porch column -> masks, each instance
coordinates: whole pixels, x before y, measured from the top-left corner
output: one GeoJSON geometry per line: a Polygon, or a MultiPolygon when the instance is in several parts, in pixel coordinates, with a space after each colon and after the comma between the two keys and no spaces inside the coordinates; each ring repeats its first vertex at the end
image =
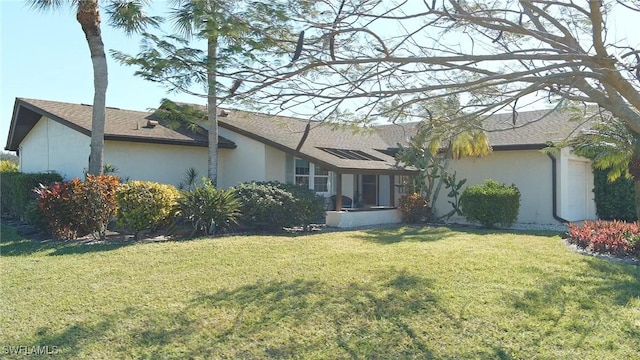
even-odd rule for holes
{"type": "Polygon", "coordinates": [[[342,173],[338,172],[336,174],[336,211],[341,211],[342,207],[342,173]]]}
{"type": "Polygon", "coordinates": [[[395,206],[395,176],[393,175],[389,175],[390,179],[390,206],[395,206]]]}

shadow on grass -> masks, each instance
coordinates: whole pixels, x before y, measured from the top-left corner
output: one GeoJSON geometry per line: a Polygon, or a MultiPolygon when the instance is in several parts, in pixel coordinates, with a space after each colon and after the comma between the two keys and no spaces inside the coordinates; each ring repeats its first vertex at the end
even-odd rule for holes
{"type": "Polygon", "coordinates": [[[48,255],[53,256],[60,255],[79,254],[108,251],[118,249],[125,246],[132,245],[133,241],[91,243],[76,241],[60,241],[52,240],[40,241],[28,239],[18,234],[15,228],[4,225],[0,227],[0,256],[16,256],[31,255],[40,252],[49,252],[48,255]]]}
{"type": "Polygon", "coordinates": [[[444,240],[456,234],[462,233],[476,235],[515,234],[542,236],[548,237],[561,235],[562,233],[554,231],[531,231],[503,229],[490,229],[467,226],[398,226],[400,227],[385,229],[374,229],[362,231],[363,235],[358,234],[353,236],[364,240],[382,244],[391,244],[408,241],[411,242],[428,242],[444,240]]]}
{"type": "MultiPolygon", "coordinates": [[[[73,324],[59,331],[42,328],[23,342],[56,345],[64,357],[94,356],[107,353],[117,357],[128,356],[142,358],[287,358],[291,357],[368,358],[434,358],[433,348],[441,345],[433,336],[413,323],[414,317],[434,318],[432,322],[442,321],[443,310],[433,292],[433,280],[399,271],[391,271],[372,283],[351,283],[338,285],[315,281],[296,280],[289,282],[260,282],[228,290],[197,294],[178,306],[134,306],[107,315],[95,323],[73,324]],[[105,343],[109,344],[107,348],[100,349],[105,343]],[[97,355],[91,351],[103,351],[97,355]]],[[[491,357],[510,358],[504,349],[496,348],[491,357]]]]}
{"type": "MultiPolygon", "coordinates": [[[[582,343],[592,334],[609,332],[599,328],[616,308],[625,308],[634,300],[640,298],[640,267],[633,265],[615,263],[600,259],[585,257],[576,266],[583,265],[584,269],[579,275],[566,275],[561,272],[554,274],[540,274],[541,281],[536,287],[526,291],[522,294],[511,294],[507,296],[514,311],[534,317],[550,325],[543,330],[532,333],[534,343],[539,346],[548,338],[553,338],[561,334],[572,334],[574,339],[566,338],[567,346],[581,347],[582,343]]],[[[612,335],[615,340],[611,343],[632,343],[640,340],[640,324],[634,321],[627,321],[621,335],[612,335]]]]}

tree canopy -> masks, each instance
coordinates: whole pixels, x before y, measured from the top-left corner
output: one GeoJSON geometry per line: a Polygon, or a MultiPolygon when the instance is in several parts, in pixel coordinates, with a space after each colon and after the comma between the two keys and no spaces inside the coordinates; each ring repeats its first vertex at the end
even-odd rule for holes
{"type": "Polygon", "coordinates": [[[424,104],[436,99],[459,94],[463,111],[454,120],[466,122],[510,110],[515,122],[519,111],[536,102],[549,102],[555,108],[577,103],[596,104],[622,120],[635,134],[640,132],[640,45],[611,31],[614,13],[623,11],[637,16],[640,10],[639,1],[505,0],[382,1],[378,0],[356,1],[323,1],[316,16],[308,21],[301,50],[293,55],[295,61],[286,65],[273,65],[260,71],[246,69],[240,74],[247,85],[238,95],[251,95],[266,106],[293,111],[325,120],[352,119],[403,121],[409,119],[421,120],[428,117],[424,104]]]}

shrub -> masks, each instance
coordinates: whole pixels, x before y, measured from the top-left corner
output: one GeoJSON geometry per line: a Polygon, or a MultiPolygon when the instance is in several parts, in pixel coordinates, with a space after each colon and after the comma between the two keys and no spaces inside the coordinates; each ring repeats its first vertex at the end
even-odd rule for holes
{"type": "Polygon", "coordinates": [[[276,182],[252,182],[239,184],[234,189],[242,202],[243,216],[241,221],[243,226],[254,229],[275,231],[280,230],[284,227],[303,226],[307,227],[311,223],[321,220],[324,214],[324,198],[316,195],[312,190],[295,185],[276,182]]]}
{"type": "Polygon", "coordinates": [[[520,205],[520,192],[514,185],[508,186],[489,179],[487,179],[484,184],[469,187],[464,190],[460,199],[461,207],[463,214],[468,221],[473,222],[478,222],[486,227],[493,227],[496,223],[506,228],[514,224],[518,216],[520,205]]]}
{"type": "Polygon", "coordinates": [[[617,256],[624,256],[628,255],[640,258],[640,222],[630,223],[616,220],[612,221],[600,221],[584,221],[582,225],[569,224],[568,241],[582,248],[601,253],[608,253],[617,256]]]}
{"type": "Polygon", "coordinates": [[[104,175],[95,176],[87,174],[87,179],[83,182],[76,178],[68,182],[58,182],[49,186],[42,185],[35,191],[38,195],[38,204],[46,222],[48,230],[56,237],[63,240],[72,239],[92,233],[102,238],[106,235],[107,224],[117,210],[115,194],[119,184],[118,178],[114,176],[104,175]]]}
{"type": "Polygon", "coordinates": [[[610,183],[607,178],[608,174],[607,170],[594,169],[594,198],[598,217],[604,220],[622,220],[630,222],[637,220],[634,183],[632,179],[622,177],[610,183]]]}
{"type": "Polygon", "coordinates": [[[9,160],[0,160],[0,173],[14,172],[18,172],[18,165],[16,162],[9,160]]]}
{"type": "Polygon", "coordinates": [[[402,219],[404,223],[416,223],[422,220],[423,218],[428,217],[430,210],[428,204],[428,199],[424,198],[421,194],[417,193],[411,193],[413,194],[404,195],[400,197],[399,202],[399,209],[402,214],[402,219]]]}
{"type": "Polygon", "coordinates": [[[217,189],[214,187],[210,179],[203,179],[202,184],[194,189],[190,191],[183,192],[178,201],[182,217],[193,224],[192,236],[198,231],[202,231],[204,235],[211,235],[227,229],[232,225],[237,223],[240,216],[241,202],[232,189],[227,190],[217,189]]]}
{"type": "Polygon", "coordinates": [[[121,186],[120,186],[116,194],[118,209],[117,214],[118,226],[128,228],[133,232],[136,239],[141,231],[146,230],[155,230],[160,227],[169,223],[175,214],[177,202],[180,193],[174,186],[145,181],[131,181],[121,186]]]}
{"type": "Polygon", "coordinates": [[[33,190],[37,188],[41,184],[48,185],[53,183],[62,181],[62,177],[56,173],[31,173],[5,172],[0,175],[2,178],[0,184],[0,194],[2,214],[20,220],[27,221],[33,224],[39,224],[41,220],[41,214],[37,209],[36,195],[33,190]]]}

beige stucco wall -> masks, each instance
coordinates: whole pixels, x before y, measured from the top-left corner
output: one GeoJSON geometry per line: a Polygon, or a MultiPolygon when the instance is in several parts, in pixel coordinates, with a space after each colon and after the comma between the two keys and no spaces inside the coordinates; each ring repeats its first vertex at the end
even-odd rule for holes
{"type": "Polygon", "coordinates": [[[285,182],[286,162],[286,154],[282,151],[276,149],[270,146],[265,145],[265,161],[266,165],[265,170],[265,180],[272,181],[278,181],[283,183],[285,182]]]}
{"type": "Polygon", "coordinates": [[[50,119],[43,117],[36,124],[19,145],[20,171],[25,172],[34,172],[57,171],[66,179],[84,176],[84,172],[88,165],[88,158],[90,150],[90,137],[83,134],[50,119]]]}
{"type": "MultiPolygon", "coordinates": [[[[468,179],[464,187],[483,183],[488,178],[507,184],[515,184],[521,192],[521,205],[517,223],[529,223],[552,224],[558,222],[553,218],[552,203],[552,163],[550,158],[545,154],[537,150],[521,151],[496,151],[488,156],[481,158],[467,158],[451,161],[450,172],[457,171],[457,180],[468,179]]],[[[443,215],[452,209],[447,196],[448,190],[443,187],[436,204],[437,215],[443,215]]],[[[450,221],[464,222],[463,218],[455,217],[450,221]]]]}
{"type": "MultiPolygon", "coordinates": [[[[203,147],[157,144],[115,141],[105,141],[104,158],[105,163],[118,167],[117,175],[134,180],[144,180],[176,185],[182,180],[186,170],[191,167],[195,168],[201,177],[207,176],[208,159],[207,148],[203,147]]],[[[225,149],[221,149],[220,153],[223,153],[225,149]]]]}
{"type": "MultiPolygon", "coordinates": [[[[224,172],[220,174],[218,181],[219,186],[226,188],[233,186],[241,182],[252,181],[263,181],[267,180],[266,173],[266,145],[262,143],[223,128],[219,128],[219,134],[224,137],[236,143],[237,148],[232,150],[227,153],[224,159],[224,172]]],[[[284,160],[282,167],[282,176],[284,179],[284,160]]],[[[284,153],[282,157],[284,159],[284,153]]]]}

